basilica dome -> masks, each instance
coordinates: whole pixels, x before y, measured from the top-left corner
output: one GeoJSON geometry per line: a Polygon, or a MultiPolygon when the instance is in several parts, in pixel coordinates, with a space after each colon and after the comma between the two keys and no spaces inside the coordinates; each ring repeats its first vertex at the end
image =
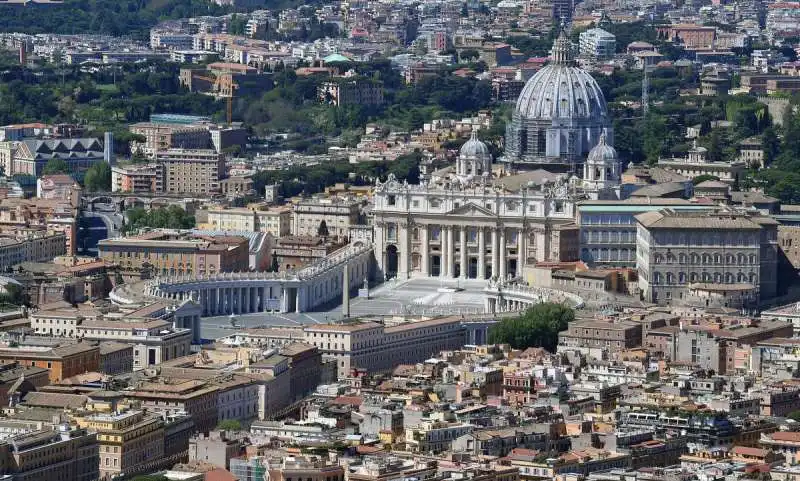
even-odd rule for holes
{"type": "Polygon", "coordinates": [[[573,172],[593,147],[598,144],[601,134],[605,134],[609,143],[613,142],[611,120],[603,93],[596,81],[588,72],[575,65],[570,42],[563,30],[553,45],[550,63],[536,73],[525,85],[519,97],[506,133],[506,154],[504,160],[515,163],[538,164],[541,168],[550,165],[560,165],[573,172]]]}

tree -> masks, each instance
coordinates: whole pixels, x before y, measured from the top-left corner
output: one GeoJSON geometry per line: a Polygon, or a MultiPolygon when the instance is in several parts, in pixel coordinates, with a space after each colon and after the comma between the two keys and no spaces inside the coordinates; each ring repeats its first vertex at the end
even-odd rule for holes
{"type": "Polygon", "coordinates": [[[10,304],[18,306],[28,305],[30,302],[30,298],[25,290],[19,285],[10,281],[4,287],[4,292],[0,293],[0,304],[10,304]]]}
{"type": "Polygon", "coordinates": [[[320,223],[317,230],[317,235],[320,237],[328,237],[329,233],[326,221],[323,218],[320,223]]]}
{"type": "Polygon", "coordinates": [[[691,182],[695,185],[697,185],[703,182],[712,180],[717,181],[719,180],[719,177],[712,175],[708,174],[704,174],[693,178],[691,182]]]}
{"type": "Polygon", "coordinates": [[[89,168],[86,173],[84,179],[84,186],[87,190],[92,192],[103,191],[107,192],[111,190],[111,183],[112,175],[111,168],[107,162],[103,161],[96,163],[89,168]]]}
{"type": "Polygon", "coordinates": [[[60,174],[70,174],[70,168],[66,161],[62,159],[58,158],[51,158],[46,164],[43,170],[43,174],[47,175],[60,174]]]}
{"type": "Polygon", "coordinates": [[[542,347],[551,352],[555,352],[558,341],[558,333],[567,328],[568,323],[574,320],[574,313],[572,309],[564,305],[555,303],[542,303],[533,306],[517,317],[505,319],[491,327],[489,334],[489,343],[506,343],[515,349],[525,349],[529,347],[542,347]]]}
{"type": "Polygon", "coordinates": [[[649,164],[654,165],[658,160],[665,150],[668,130],[664,117],[657,114],[649,113],[644,121],[644,129],[642,142],[644,154],[649,164]]]}
{"type": "Polygon", "coordinates": [[[139,475],[131,479],[131,481],[169,481],[169,478],[166,477],[161,475],[139,475]]]}
{"type": "Polygon", "coordinates": [[[463,61],[469,62],[471,60],[478,59],[480,56],[479,52],[475,49],[465,49],[460,52],[459,58],[463,61]]]}
{"type": "Polygon", "coordinates": [[[129,232],[144,228],[188,229],[195,227],[195,217],[190,215],[183,209],[175,204],[166,208],[162,208],[147,210],[140,208],[135,208],[126,210],[127,222],[123,228],[124,232],[129,232]]]}
{"type": "Polygon", "coordinates": [[[769,127],[765,129],[762,138],[762,146],[764,154],[764,166],[770,166],[775,160],[780,150],[780,141],[773,127],[769,127]]]}
{"type": "Polygon", "coordinates": [[[233,419],[228,419],[226,420],[220,421],[216,427],[217,430],[238,431],[242,430],[242,426],[240,421],[233,419]]]}
{"type": "Polygon", "coordinates": [[[787,417],[792,420],[800,422],[800,410],[797,410],[790,412],[787,417]]]}

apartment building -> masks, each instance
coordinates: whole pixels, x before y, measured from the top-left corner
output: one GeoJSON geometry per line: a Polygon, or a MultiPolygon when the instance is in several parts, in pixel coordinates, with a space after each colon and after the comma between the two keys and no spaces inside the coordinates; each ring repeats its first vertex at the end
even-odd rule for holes
{"type": "Polygon", "coordinates": [[[58,430],[44,429],[11,437],[0,444],[0,470],[2,478],[22,481],[57,480],[94,481],[99,478],[98,464],[99,454],[97,434],[89,433],[84,429],[73,429],[61,425],[58,430]]]}
{"type": "Polygon", "coordinates": [[[83,321],[76,329],[76,336],[81,339],[101,341],[115,341],[133,346],[133,370],[139,370],[154,366],[168,360],[184,356],[190,353],[192,338],[192,329],[175,328],[171,322],[155,319],[137,319],[133,320],[125,319],[116,320],[108,319],[92,319],[83,321]]]}
{"type": "Polygon", "coordinates": [[[130,146],[131,152],[139,152],[150,157],[155,157],[157,153],[174,148],[187,149],[206,149],[210,147],[210,135],[208,129],[205,125],[194,125],[142,122],[131,125],[129,129],[133,134],[141,135],[145,138],[144,142],[133,141],[130,146]]]}
{"type": "Polygon", "coordinates": [[[110,375],[129,373],[133,371],[134,359],[134,350],[133,346],[128,344],[114,341],[100,342],[100,372],[110,375]]]}
{"type": "Polygon", "coordinates": [[[612,34],[600,28],[593,28],[580,33],[579,38],[579,46],[580,54],[593,59],[603,60],[612,58],[616,53],[616,37],[612,34]]]}
{"type": "Polygon", "coordinates": [[[209,229],[227,231],[264,232],[277,238],[289,235],[291,231],[292,213],[291,208],[283,207],[270,208],[261,204],[256,204],[243,208],[215,208],[207,210],[207,219],[206,224],[209,229]]]}
{"type": "Polygon", "coordinates": [[[424,421],[416,425],[406,427],[405,438],[407,449],[412,452],[428,454],[429,453],[438,454],[450,450],[454,441],[458,438],[473,431],[476,427],[470,424],[455,422],[429,421],[424,421]]]}
{"type": "Polygon", "coordinates": [[[391,370],[399,364],[420,362],[444,350],[460,349],[465,343],[466,336],[459,316],[415,322],[410,322],[388,327],[374,322],[363,322],[348,324],[321,324],[304,328],[305,342],[317,347],[325,358],[336,360],[338,376],[342,378],[350,375],[353,369],[363,369],[370,372],[391,370]]]}
{"type": "Polygon", "coordinates": [[[91,319],[96,319],[101,317],[100,311],[90,308],[55,307],[45,306],[41,306],[40,310],[29,313],[30,327],[37,335],[44,335],[74,338],[77,336],[77,328],[84,320],[91,319]]]}
{"type": "Polygon", "coordinates": [[[642,328],[641,324],[623,321],[619,322],[612,322],[590,319],[571,322],[566,331],[559,332],[559,346],[570,348],[579,348],[586,349],[591,348],[607,350],[627,349],[642,346],[642,328]]]}
{"type": "Polygon", "coordinates": [[[65,201],[76,207],[79,207],[82,189],[72,176],[64,174],[55,174],[53,175],[45,175],[37,179],[37,184],[36,197],[42,199],[47,199],[65,201]]]}
{"type": "Polygon", "coordinates": [[[162,192],[163,190],[161,183],[163,176],[160,171],[162,166],[156,164],[141,165],[112,166],[112,181],[111,186],[112,192],[151,193],[162,192]]]}
{"type": "Polygon", "coordinates": [[[350,227],[359,224],[363,224],[362,201],[333,197],[331,198],[318,198],[301,201],[294,205],[294,218],[292,234],[298,236],[315,236],[320,235],[320,226],[324,221],[328,236],[340,238],[348,237],[350,227]]]}
{"type": "Polygon", "coordinates": [[[208,432],[216,426],[218,421],[218,413],[217,409],[219,388],[199,380],[190,380],[176,379],[141,383],[135,391],[125,391],[125,397],[130,400],[140,402],[142,407],[148,412],[157,413],[163,416],[171,416],[182,413],[190,415],[195,424],[197,430],[201,432],[208,432]]]}
{"type": "Polygon", "coordinates": [[[220,272],[243,272],[249,269],[249,244],[247,238],[236,236],[211,236],[162,230],[150,232],[137,236],[101,240],[98,244],[98,256],[105,261],[119,265],[122,270],[138,276],[145,268],[157,275],[178,275],[189,274],[208,275],[220,272]]]}
{"type": "Polygon", "coordinates": [[[217,193],[221,192],[220,181],[225,177],[225,163],[223,154],[210,149],[194,149],[172,148],[156,152],[156,161],[160,165],[162,178],[161,183],[163,192],[167,193],[192,194],[206,194],[217,193]]]}
{"type": "Polygon", "coordinates": [[[778,248],[777,222],[770,217],[725,208],[711,211],[691,212],[666,209],[637,215],[637,260],[639,287],[645,301],[662,304],[676,302],[704,307],[723,307],[738,308],[756,305],[762,300],[774,297],[777,292],[778,248]]]}
{"type": "Polygon", "coordinates": [[[344,468],[339,464],[323,458],[308,456],[297,456],[277,458],[270,458],[258,456],[252,456],[243,458],[235,458],[230,460],[230,472],[241,481],[260,481],[259,473],[269,471],[269,478],[274,481],[289,481],[294,479],[308,481],[345,481],[344,468]]]}
{"type": "Polygon", "coordinates": [[[325,258],[331,253],[343,247],[343,244],[332,242],[322,237],[310,236],[287,236],[279,239],[274,243],[272,254],[277,260],[277,264],[281,271],[287,271],[300,269],[308,265],[325,258]]]}
{"type": "Polygon", "coordinates": [[[318,96],[320,101],[334,106],[357,105],[381,105],[384,101],[384,91],[382,83],[374,81],[370,79],[360,79],[343,77],[321,83],[318,88],[318,96]]]}
{"type": "Polygon", "coordinates": [[[102,480],[109,480],[115,477],[128,476],[148,472],[155,461],[161,460],[164,456],[164,422],[160,416],[136,410],[119,413],[102,413],[74,418],[79,426],[97,433],[100,451],[99,473],[102,480]]]}
{"type": "Polygon", "coordinates": [[[11,231],[0,231],[0,268],[4,271],[22,262],[40,262],[51,261],[56,257],[67,254],[67,238],[64,232],[27,229],[16,229],[11,231]]]}
{"type": "Polygon", "coordinates": [[[21,365],[35,366],[48,369],[50,381],[55,383],[78,374],[99,370],[99,347],[83,343],[58,345],[53,347],[25,345],[9,346],[0,347],[0,364],[17,363],[21,365]]]}

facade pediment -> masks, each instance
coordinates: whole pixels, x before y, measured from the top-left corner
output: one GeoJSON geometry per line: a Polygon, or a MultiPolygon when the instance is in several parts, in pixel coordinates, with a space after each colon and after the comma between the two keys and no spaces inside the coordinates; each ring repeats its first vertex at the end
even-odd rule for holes
{"type": "Polygon", "coordinates": [[[473,203],[469,203],[458,207],[448,212],[447,215],[468,216],[478,218],[496,218],[496,215],[492,212],[484,208],[473,203]]]}

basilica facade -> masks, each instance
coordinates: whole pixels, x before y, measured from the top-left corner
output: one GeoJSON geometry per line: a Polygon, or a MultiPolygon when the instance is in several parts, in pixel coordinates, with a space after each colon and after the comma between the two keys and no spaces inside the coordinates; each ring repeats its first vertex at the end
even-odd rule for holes
{"type": "MultiPolygon", "coordinates": [[[[516,172],[513,168],[492,168],[491,150],[474,135],[462,146],[455,165],[425,177],[418,186],[398,181],[391,176],[386,182],[376,182],[372,210],[375,254],[379,270],[387,278],[433,277],[471,279],[506,279],[521,275],[524,267],[540,262],[577,260],[579,256],[579,240],[575,217],[576,205],[580,200],[615,198],[618,194],[620,166],[612,141],[604,100],[598,88],[588,87],[592,92],[580,95],[583,107],[559,112],[565,125],[569,124],[584,133],[576,151],[570,148],[577,165],[583,165],[582,172],[552,173],[541,169],[516,172]],[[586,124],[586,108],[596,122],[586,124]],[[571,116],[576,118],[572,125],[567,121],[571,116]]],[[[572,65],[566,38],[562,35],[553,47],[553,65],[557,67],[567,65],[579,75],[583,85],[596,85],[589,74],[572,65]]],[[[534,75],[523,90],[537,89],[539,80],[534,75]]],[[[507,146],[506,155],[517,155],[514,145],[507,146]]],[[[567,158],[559,153],[552,158],[562,161],[567,158]]],[[[509,137],[513,144],[516,133],[509,137]]]]}

